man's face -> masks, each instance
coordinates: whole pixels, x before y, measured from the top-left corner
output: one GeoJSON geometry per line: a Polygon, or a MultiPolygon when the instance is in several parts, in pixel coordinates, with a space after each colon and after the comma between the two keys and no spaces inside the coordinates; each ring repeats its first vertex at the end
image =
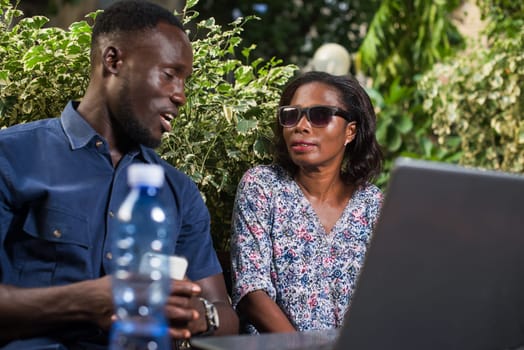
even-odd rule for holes
{"type": "Polygon", "coordinates": [[[171,130],[170,121],[178,115],[178,108],[186,102],[184,87],[187,77],[191,74],[193,58],[191,45],[185,33],[179,27],[160,22],[155,29],[137,34],[135,38],[129,39],[134,43],[124,52],[115,85],[110,85],[109,89],[115,89],[110,91],[109,106],[113,120],[131,142],[138,143],[153,148],[160,146],[162,134],[171,130]]]}

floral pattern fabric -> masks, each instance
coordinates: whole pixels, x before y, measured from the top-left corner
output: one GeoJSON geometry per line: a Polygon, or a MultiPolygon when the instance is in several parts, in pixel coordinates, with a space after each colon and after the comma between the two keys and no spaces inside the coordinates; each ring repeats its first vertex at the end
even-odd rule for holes
{"type": "MultiPolygon", "coordinates": [[[[265,165],[252,168],[245,173],[238,187],[233,216],[233,231],[231,247],[233,288],[232,298],[234,307],[248,293],[262,289],[276,302],[298,331],[335,328],[341,326],[348,306],[383,199],[382,192],[372,183],[357,188],[331,232],[326,233],[315,211],[297,184],[284,169],[276,165],[265,165]]],[[[249,332],[257,331],[251,326],[249,332]]]]}

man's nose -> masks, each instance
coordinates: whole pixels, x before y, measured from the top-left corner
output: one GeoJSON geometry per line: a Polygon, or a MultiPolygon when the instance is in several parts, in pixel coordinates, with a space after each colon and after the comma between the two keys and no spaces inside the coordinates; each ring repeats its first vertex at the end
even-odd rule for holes
{"type": "Polygon", "coordinates": [[[185,86],[185,80],[181,80],[173,84],[172,91],[170,95],[170,98],[173,103],[178,106],[184,105],[186,103],[185,86]]]}

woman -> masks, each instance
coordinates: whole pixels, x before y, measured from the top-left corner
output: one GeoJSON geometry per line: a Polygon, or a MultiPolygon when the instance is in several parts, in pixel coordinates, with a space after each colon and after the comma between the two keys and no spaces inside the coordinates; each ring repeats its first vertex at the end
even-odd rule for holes
{"type": "Polygon", "coordinates": [[[275,133],[275,164],[253,167],[245,173],[238,187],[233,214],[232,257],[233,302],[242,318],[248,325],[247,332],[286,332],[333,328],[341,326],[382,201],[382,192],[370,182],[381,171],[382,155],[375,137],[376,117],[369,97],[357,81],[349,77],[335,76],[320,72],[309,72],[297,78],[288,85],[281,96],[275,133]]]}

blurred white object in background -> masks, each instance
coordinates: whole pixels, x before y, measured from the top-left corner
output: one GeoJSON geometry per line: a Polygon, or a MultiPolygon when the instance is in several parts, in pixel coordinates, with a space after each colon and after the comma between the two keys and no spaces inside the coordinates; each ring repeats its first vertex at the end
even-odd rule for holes
{"type": "Polygon", "coordinates": [[[334,43],[327,43],[320,46],[315,52],[311,63],[313,70],[326,72],[335,75],[344,75],[348,74],[351,62],[351,58],[349,53],[342,45],[334,43]]]}

